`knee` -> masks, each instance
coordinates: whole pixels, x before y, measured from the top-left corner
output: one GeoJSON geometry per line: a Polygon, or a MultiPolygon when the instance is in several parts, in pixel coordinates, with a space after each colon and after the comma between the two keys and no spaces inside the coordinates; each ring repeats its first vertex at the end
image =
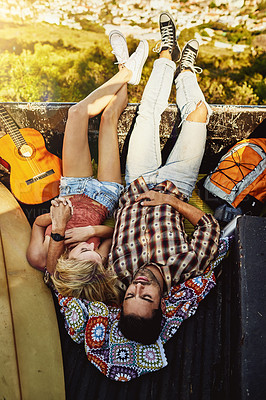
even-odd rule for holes
{"type": "Polygon", "coordinates": [[[87,118],[89,117],[88,113],[88,109],[87,111],[84,106],[78,103],[76,104],[71,106],[68,111],[68,120],[79,120],[86,117],[87,118]]]}
{"type": "Polygon", "coordinates": [[[189,121],[196,122],[200,122],[204,123],[207,122],[208,112],[208,110],[204,102],[203,103],[202,101],[198,103],[195,110],[188,115],[187,120],[189,121]]]}

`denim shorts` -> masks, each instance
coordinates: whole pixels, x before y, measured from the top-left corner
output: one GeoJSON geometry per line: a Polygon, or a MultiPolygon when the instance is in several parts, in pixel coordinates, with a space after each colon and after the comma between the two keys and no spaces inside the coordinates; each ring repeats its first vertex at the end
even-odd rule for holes
{"type": "Polygon", "coordinates": [[[118,204],[119,197],[124,189],[123,185],[115,182],[107,182],[99,181],[92,177],[61,177],[60,184],[60,196],[69,196],[79,194],[83,194],[87,196],[96,201],[107,208],[109,212],[109,215],[112,215],[114,211],[118,204]]]}

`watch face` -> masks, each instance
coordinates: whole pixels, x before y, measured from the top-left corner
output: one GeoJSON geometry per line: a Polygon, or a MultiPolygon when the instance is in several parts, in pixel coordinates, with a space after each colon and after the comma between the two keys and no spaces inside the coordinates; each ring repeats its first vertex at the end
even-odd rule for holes
{"type": "Polygon", "coordinates": [[[53,240],[57,241],[61,241],[65,239],[65,237],[57,233],[51,233],[51,236],[53,240]]]}

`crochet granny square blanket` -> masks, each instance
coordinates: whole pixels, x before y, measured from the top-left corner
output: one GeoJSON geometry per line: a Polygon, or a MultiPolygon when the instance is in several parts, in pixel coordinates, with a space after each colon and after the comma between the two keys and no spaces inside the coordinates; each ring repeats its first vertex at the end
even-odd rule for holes
{"type": "Polygon", "coordinates": [[[83,343],[88,360],[106,376],[113,380],[125,382],[147,373],[159,370],[167,365],[167,361],[163,345],[175,334],[184,320],[195,314],[199,304],[216,284],[214,270],[227,254],[232,238],[224,238],[220,240],[218,257],[210,265],[203,275],[190,279],[183,283],[172,287],[165,299],[166,311],[163,316],[161,333],[155,344],[145,345],[126,339],[119,330],[118,323],[120,316],[120,309],[108,306],[100,302],[92,302],[71,297],[64,297],[56,292],[61,312],[64,316],[66,329],[71,338],[78,343],[83,343]]]}

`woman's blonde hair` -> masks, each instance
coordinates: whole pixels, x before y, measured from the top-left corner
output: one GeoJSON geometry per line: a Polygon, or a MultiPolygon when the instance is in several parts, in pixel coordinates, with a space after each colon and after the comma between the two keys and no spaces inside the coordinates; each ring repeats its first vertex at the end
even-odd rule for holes
{"type": "Polygon", "coordinates": [[[120,292],[118,288],[115,284],[117,276],[106,270],[102,264],[95,262],[83,260],[85,261],[74,259],[69,259],[65,253],[58,260],[54,274],[50,277],[57,291],[64,296],[68,296],[86,299],[90,301],[101,301],[108,305],[120,305],[121,303],[120,292]]]}

